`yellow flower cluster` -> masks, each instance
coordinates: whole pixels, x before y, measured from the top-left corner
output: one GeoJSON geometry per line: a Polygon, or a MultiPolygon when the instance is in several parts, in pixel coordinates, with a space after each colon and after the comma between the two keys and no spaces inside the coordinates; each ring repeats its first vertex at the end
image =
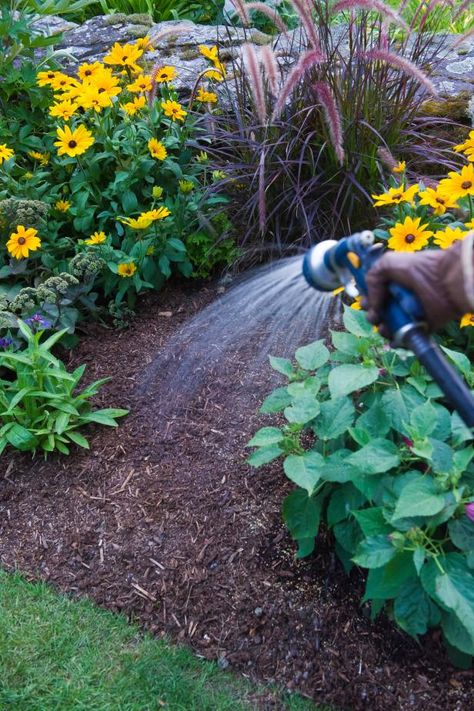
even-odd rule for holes
{"type": "Polygon", "coordinates": [[[226,78],[226,69],[224,64],[219,59],[217,46],[209,47],[205,45],[199,45],[199,50],[202,56],[203,56],[212,62],[214,69],[207,71],[204,75],[206,78],[213,79],[220,82],[226,78]]]}
{"type": "Polygon", "coordinates": [[[142,230],[143,229],[147,229],[153,222],[161,220],[170,215],[171,213],[169,209],[165,207],[161,207],[149,211],[143,212],[136,218],[118,217],[119,221],[128,226],[134,229],[142,230]]]}

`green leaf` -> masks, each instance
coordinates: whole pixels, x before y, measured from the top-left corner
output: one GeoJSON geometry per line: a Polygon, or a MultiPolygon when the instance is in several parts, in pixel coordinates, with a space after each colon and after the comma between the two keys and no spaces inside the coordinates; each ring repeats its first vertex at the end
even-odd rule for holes
{"type": "Polygon", "coordinates": [[[436,581],[436,590],[437,596],[441,601],[450,611],[454,613],[470,636],[474,641],[474,576],[466,570],[461,572],[453,569],[447,571],[445,575],[439,575],[436,581]]]}
{"type": "Polygon", "coordinates": [[[346,459],[347,463],[356,467],[366,474],[373,474],[382,473],[396,467],[400,464],[400,460],[398,448],[392,441],[380,438],[376,438],[346,459]]]}
{"type": "Polygon", "coordinates": [[[470,375],[472,367],[470,359],[464,354],[457,351],[452,350],[444,346],[441,346],[442,350],[448,355],[448,357],[461,372],[465,377],[470,375]]]}
{"type": "Polygon", "coordinates": [[[355,415],[355,409],[351,400],[345,396],[341,398],[331,399],[326,401],[321,404],[320,414],[314,428],[317,436],[324,440],[337,438],[347,430],[352,425],[355,415]]]}
{"type": "Polygon", "coordinates": [[[313,497],[309,497],[307,493],[304,489],[299,489],[290,493],[284,500],[282,510],[284,520],[293,538],[297,540],[312,538],[316,537],[319,528],[321,505],[319,501],[313,497]]]}
{"type": "Polygon", "coordinates": [[[384,515],[384,509],[381,507],[373,507],[352,512],[366,537],[369,537],[377,535],[388,535],[393,529],[387,522],[384,515]]]}
{"type": "Polygon", "coordinates": [[[372,437],[382,437],[390,430],[390,420],[379,398],[377,399],[371,407],[365,412],[358,417],[355,427],[364,429],[372,437]]]}
{"type": "Polygon", "coordinates": [[[410,418],[410,424],[414,431],[414,436],[418,439],[423,439],[433,432],[437,423],[437,414],[435,409],[428,400],[424,404],[417,407],[412,411],[410,418]]]}
{"type": "Polygon", "coordinates": [[[441,614],[441,624],[444,635],[450,644],[456,649],[460,650],[463,654],[474,655],[474,639],[465,628],[455,613],[443,611],[441,614]]]}
{"type": "Polygon", "coordinates": [[[343,520],[348,518],[352,511],[356,510],[361,506],[366,503],[366,499],[364,495],[355,488],[350,482],[333,490],[328,506],[326,516],[328,525],[331,527],[343,520]]]}
{"type": "Polygon", "coordinates": [[[420,546],[414,550],[413,555],[413,562],[417,572],[419,576],[423,566],[427,555],[424,547],[420,546]]]}
{"type": "Polygon", "coordinates": [[[315,537],[311,537],[307,538],[299,539],[297,541],[298,545],[298,549],[297,553],[296,558],[300,559],[305,557],[311,554],[315,547],[315,537]]]}
{"type": "Polygon", "coordinates": [[[326,459],[326,461],[321,473],[321,478],[327,481],[342,483],[354,481],[361,476],[360,471],[347,463],[347,457],[351,450],[343,449],[338,449],[326,459]]]}
{"type": "Polygon", "coordinates": [[[34,449],[38,446],[38,439],[34,434],[24,427],[16,423],[14,423],[4,434],[6,440],[15,448],[21,451],[26,451],[34,449]]]}
{"type": "Polygon", "coordinates": [[[374,332],[372,324],[368,322],[364,311],[359,311],[346,306],[344,306],[343,321],[344,325],[348,332],[356,336],[361,337],[372,335],[374,332]]]}
{"type": "Polygon", "coordinates": [[[83,435],[78,432],[74,430],[69,430],[67,433],[67,437],[73,442],[79,446],[86,449],[91,449],[87,440],[83,435]]]}
{"type": "Polygon", "coordinates": [[[338,523],[332,528],[336,540],[343,550],[347,551],[352,557],[356,550],[357,546],[361,540],[362,536],[360,529],[356,521],[352,519],[353,520],[345,520],[338,523]]]}
{"type": "Polygon", "coordinates": [[[289,376],[293,374],[294,372],[293,366],[290,360],[283,358],[275,357],[271,356],[269,357],[270,363],[272,368],[278,372],[282,373],[284,375],[289,376]]]}
{"type": "Polygon", "coordinates": [[[281,387],[276,389],[266,397],[261,406],[259,412],[263,414],[279,412],[291,403],[292,398],[288,392],[286,387],[281,387]]]}
{"type": "Polygon", "coordinates": [[[474,522],[470,520],[467,516],[461,516],[463,517],[449,521],[448,528],[451,539],[455,546],[461,550],[465,551],[474,550],[474,522]]]}
{"type": "Polygon", "coordinates": [[[314,419],[320,413],[320,405],[313,395],[309,393],[294,399],[289,407],[285,408],[284,413],[287,420],[292,423],[305,424],[314,419]]]}
{"type": "Polygon", "coordinates": [[[321,468],[324,463],[324,458],[316,452],[309,451],[304,455],[289,455],[284,462],[284,469],[285,473],[289,479],[302,488],[306,490],[309,496],[313,494],[315,487],[319,480],[321,468]]]}
{"type": "Polygon", "coordinates": [[[41,350],[45,350],[49,351],[68,331],[68,329],[63,329],[54,333],[45,341],[41,343],[41,350]]]}
{"type": "Polygon", "coordinates": [[[130,190],[125,190],[120,197],[123,209],[126,215],[128,215],[133,212],[137,210],[138,206],[138,201],[136,195],[130,190]]]}
{"type": "Polygon", "coordinates": [[[394,613],[395,619],[400,628],[409,634],[414,637],[426,633],[430,619],[430,611],[433,604],[423,588],[418,578],[406,580],[394,602],[394,613]]]}
{"type": "Polygon", "coordinates": [[[69,423],[71,415],[65,412],[61,412],[56,416],[55,421],[54,432],[58,434],[62,434],[66,429],[69,423]]]}
{"type": "Polygon", "coordinates": [[[88,413],[81,415],[81,420],[84,422],[93,422],[105,425],[110,426],[116,427],[118,425],[114,418],[127,414],[128,411],[124,410],[118,410],[104,409],[102,410],[96,411],[88,413]]]}
{"type": "Polygon", "coordinates": [[[429,476],[420,476],[415,479],[407,482],[401,492],[392,517],[392,522],[401,519],[420,516],[431,516],[437,513],[443,509],[445,504],[445,500],[444,496],[438,493],[435,483],[429,476]]]}
{"type": "Polygon", "coordinates": [[[399,593],[401,587],[407,579],[415,575],[415,572],[412,561],[411,553],[407,551],[397,552],[395,557],[388,562],[385,566],[369,570],[363,601],[374,599],[379,599],[383,600],[395,598],[399,593]]]}
{"type": "Polygon", "coordinates": [[[342,353],[354,356],[358,356],[360,352],[360,339],[354,335],[343,331],[331,331],[331,335],[333,346],[342,353]]]}
{"type": "Polygon", "coordinates": [[[435,473],[446,473],[452,470],[453,464],[453,455],[454,453],[451,447],[445,443],[434,438],[430,437],[428,441],[431,446],[432,450],[430,458],[432,467],[435,473]]]}
{"type": "Polygon", "coordinates": [[[282,432],[279,428],[273,427],[263,427],[255,433],[253,437],[246,446],[264,446],[279,443],[284,437],[282,432]]]}
{"type": "Polygon", "coordinates": [[[251,454],[247,459],[247,463],[251,466],[257,468],[270,462],[284,453],[277,444],[273,444],[265,447],[261,447],[251,454]]]}
{"type": "Polygon", "coordinates": [[[356,554],[353,558],[354,563],[360,566],[368,568],[378,568],[383,566],[396,556],[397,550],[392,544],[387,535],[378,535],[365,538],[359,545],[356,554]]]}
{"type": "Polygon", "coordinates": [[[295,355],[298,364],[304,369],[310,371],[316,370],[326,363],[329,359],[329,352],[323,340],[317,340],[312,343],[297,349],[295,355]]]}
{"type": "Polygon", "coordinates": [[[366,387],[374,382],[378,379],[379,371],[377,367],[373,366],[366,366],[354,364],[343,364],[332,369],[329,374],[328,381],[328,385],[331,396],[335,398],[343,396],[366,387]]]}

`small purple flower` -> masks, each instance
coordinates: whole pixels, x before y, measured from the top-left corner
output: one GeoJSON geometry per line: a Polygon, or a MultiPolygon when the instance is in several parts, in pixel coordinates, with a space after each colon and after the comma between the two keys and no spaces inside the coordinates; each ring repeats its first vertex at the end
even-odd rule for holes
{"type": "Polygon", "coordinates": [[[474,522],[474,501],[473,501],[466,504],[465,505],[465,513],[466,515],[470,520],[474,522]]]}
{"type": "Polygon", "coordinates": [[[47,329],[51,328],[51,322],[46,319],[38,313],[35,313],[34,315],[26,319],[25,318],[25,323],[33,329],[37,330],[42,329],[47,329]]]}
{"type": "Polygon", "coordinates": [[[388,370],[385,368],[380,368],[379,371],[379,376],[384,377],[388,374],[388,370]]]}
{"type": "Polygon", "coordinates": [[[4,338],[0,338],[0,349],[5,349],[9,347],[13,342],[14,341],[10,338],[8,337],[2,337],[4,338]]]}
{"type": "Polygon", "coordinates": [[[408,449],[412,449],[414,445],[414,441],[404,436],[401,437],[403,438],[401,438],[403,442],[408,449]]]}

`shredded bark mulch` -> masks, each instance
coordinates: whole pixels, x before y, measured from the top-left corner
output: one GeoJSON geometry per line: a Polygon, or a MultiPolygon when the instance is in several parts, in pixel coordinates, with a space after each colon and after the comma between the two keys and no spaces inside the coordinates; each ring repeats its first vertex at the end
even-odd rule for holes
{"type": "MultiPolygon", "coordinates": [[[[264,394],[275,385],[267,365],[248,373],[249,344],[230,353],[223,364],[207,373],[198,391],[172,414],[162,415],[159,399],[159,373],[148,394],[142,390],[147,368],[182,324],[217,295],[214,288],[173,287],[146,300],[130,329],[117,331],[95,326],[72,353],[69,366],[87,362],[87,379],[113,376],[97,398],[98,406],[130,407],[131,413],[115,431],[104,427],[91,430],[91,452],[75,450],[70,457],[35,458],[12,452],[0,456],[0,565],[49,582],[66,593],[89,596],[100,605],[124,612],[157,635],[165,634],[190,646],[200,655],[259,680],[275,682],[320,702],[342,709],[370,709],[465,710],[472,707],[473,672],[455,670],[448,662],[437,632],[427,635],[418,644],[382,617],[371,623],[368,610],[360,604],[365,578],[356,570],[347,577],[333,554],[330,542],[323,536],[312,559],[298,562],[294,558],[294,547],[282,523],[280,512],[282,498],[290,488],[278,463],[254,472],[245,462],[245,443],[264,420],[256,413],[264,394]]],[[[264,708],[274,708],[270,696],[262,702],[264,708]]]]}

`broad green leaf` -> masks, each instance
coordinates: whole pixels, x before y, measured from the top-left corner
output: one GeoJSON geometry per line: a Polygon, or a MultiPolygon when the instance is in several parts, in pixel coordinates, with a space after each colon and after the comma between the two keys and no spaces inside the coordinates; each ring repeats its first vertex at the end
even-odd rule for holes
{"type": "Polygon", "coordinates": [[[432,433],[436,426],[438,417],[435,409],[431,403],[427,401],[424,404],[417,407],[412,411],[410,418],[410,424],[414,431],[414,436],[418,439],[423,439],[432,433]]]}
{"type": "Polygon", "coordinates": [[[266,397],[261,406],[259,412],[263,414],[272,413],[281,411],[291,403],[292,399],[288,392],[286,387],[281,387],[276,389],[266,397]]]}
{"type": "Polygon", "coordinates": [[[423,566],[427,555],[424,547],[419,546],[414,550],[413,555],[413,562],[417,572],[419,576],[423,566]]]}
{"type": "Polygon", "coordinates": [[[360,341],[361,339],[350,333],[343,331],[331,331],[332,342],[335,348],[342,353],[354,356],[358,356],[360,352],[360,341]]]}
{"type": "Polygon", "coordinates": [[[374,599],[379,599],[383,600],[395,598],[398,594],[404,582],[415,574],[410,552],[406,551],[397,552],[395,557],[382,567],[369,570],[363,601],[374,599]]]}
{"type": "Polygon", "coordinates": [[[360,566],[368,568],[378,568],[383,566],[396,556],[397,550],[392,543],[387,535],[379,535],[369,537],[361,541],[357,548],[356,554],[353,558],[354,563],[360,566]]]}
{"type": "Polygon", "coordinates": [[[373,474],[382,473],[399,466],[400,461],[399,452],[397,447],[392,441],[380,438],[376,438],[368,444],[347,458],[347,463],[356,467],[362,472],[366,474],[373,474]]]}
{"type": "Polygon", "coordinates": [[[369,537],[377,535],[388,535],[393,530],[386,520],[383,513],[384,509],[381,507],[373,507],[352,512],[366,537],[369,537]]]}
{"type": "Polygon", "coordinates": [[[471,373],[472,367],[470,359],[464,354],[457,351],[452,350],[444,346],[441,346],[442,350],[447,354],[449,359],[454,363],[464,376],[467,376],[471,373]]]}
{"type": "Polygon", "coordinates": [[[441,614],[441,624],[443,632],[447,640],[453,647],[458,649],[465,654],[474,655],[474,637],[468,632],[454,612],[449,612],[443,611],[441,614]]]}
{"type": "Polygon", "coordinates": [[[298,364],[304,369],[310,371],[315,371],[323,365],[329,360],[329,352],[323,340],[317,340],[312,343],[297,349],[295,355],[298,364]]]}
{"type": "Polygon", "coordinates": [[[251,454],[247,459],[247,463],[253,467],[257,468],[270,462],[280,456],[283,452],[277,444],[273,444],[265,447],[261,447],[251,454]]]}
{"type": "Polygon", "coordinates": [[[443,509],[445,504],[445,499],[443,495],[438,493],[435,483],[429,476],[422,477],[421,475],[413,480],[408,482],[403,488],[396,505],[394,513],[392,517],[392,521],[396,521],[400,519],[421,516],[431,516],[437,513],[443,509]]]}
{"type": "Polygon", "coordinates": [[[353,556],[362,538],[362,534],[356,521],[352,519],[353,520],[345,520],[338,523],[332,528],[336,540],[343,549],[353,556]]]}
{"type": "Polygon", "coordinates": [[[15,448],[21,451],[26,451],[37,448],[38,440],[34,434],[20,424],[14,423],[4,434],[6,440],[15,448]]]}
{"type": "Polygon", "coordinates": [[[83,435],[78,432],[74,430],[69,430],[67,433],[67,437],[73,442],[79,446],[86,449],[91,449],[87,440],[83,435]]]}
{"type": "Polygon", "coordinates": [[[461,550],[465,551],[474,550],[474,522],[464,515],[465,516],[449,521],[448,528],[451,539],[455,546],[461,550]]]}
{"type": "Polygon", "coordinates": [[[282,510],[284,520],[293,538],[297,540],[312,538],[316,537],[319,527],[321,506],[318,500],[313,497],[309,497],[307,493],[304,489],[299,489],[290,493],[284,500],[282,510]]]}
{"type": "Polygon", "coordinates": [[[468,428],[457,412],[453,412],[451,416],[451,427],[454,440],[456,444],[460,444],[467,441],[471,441],[474,437],[473,433],[469,427],[468,428]]]}
{"type": "Polygon", "coordinates": [[[359,492],[350,482],[337,488],[332,494],[329,502],[326,515],[328,524],[330,527],[347,518],[352,511],[356,510],[361,506],[366,503],[366,499],[364,495],[359,492]]]}
{"type": "Polygon", "coordinates": [[[296,558],[300,559],[305,557],[311,554],[315,547],[315,537],[308,537],[310,538],[297,539],[298,548],[296,558]]]}
{"type": "Polygon", "coordinates": [[[59,331],[54,333],[45,341],[41,343],[41,349],[48,351],[67,333],[68,329],[63,329],[59,331]]]}
{"type": "Polygon", "coordinates": [[[429,443],[432,447],[431,460],[431,465],[435,473],[445,473],[450,472],[453,466],[453,452],[452,448],[442,441],[429,437],[429,443]]]}
{"type": "Polygon", "coordinates": [[[320,413],[320,404],[311,393],[310,393],[294,399],[291,405],[284,410],[284,414],[287,420],[292,423],[305,424],[314,419],[320,413]]]}
{"type": "Polygon", "coordinates": [[[474,576],[470,573],[466,566],[465,570],[461,571],[452,568],[442,575],[440,574],[436,581],[436,594],[443,604],[453,613],[454,613],[470,636],[474,641],[474,576]]]}
{"type": "Polygon", "coordinates": [[[373,326],[368,322],[364,311],[359,311],[346,306],[344,306],[343,321],[344,325],[348,332],[356,336],[361,337],[372,335],[374,332],[373,326]]]}
{"type": "Polygon", "coordinates": [[[316,435],[320,438],[325,440],[337,438],[342,434],[352,425],[355,415],[355,410],[352,401],[347,397],[340,397],[342,398],[331,399],[322,403],[320,414],[316,422],[314,427],[316,435]]]}
{"type": "Polygon", "coordinates": [[[351,450],[343,449],[339,449],[327,458],[321,472],[321,478],[327,481],[342,483],[353,481],[357,478],[361,476],[360,471],[347,463],[347,457],[351,450]]]}
{"type": "Polygon", "coordinates": [[[430,611],[433,604],[423,588],[418,578],[406,580],[394,602],[394,614],[397,624],[407,633],[414,637],[418,635],[426,633],[430,619],[430,611]]]}
{"type": "Polygon", "coordinates": [[[328,385],[331,397],[335,398],[344,396],[356,391],[364,388],[376,381],[379,375],[379,371],[377,367],[373,366],[366,366],[354,364],[342,364],[332,369],[329,374],[328,381],[328,385]]]}
{"type": "Polygon", "coordinates": [[[321,469],[324,464],[324,458],[316,452],[310,451],[303,455],[289,455],[284,462],[284,471],[288,478],[296,484],[307,491],[308,495],[311,496],[320,478],[320,473],[321,469]]]}
{"type": "Polygon", "coordinates": [[[287,376],[292,375],[294,371],[291,361],[285,358],[281,358],[272,356],[269,357],[271,367],[275,370],[287,376]]]}
{"type": "Polygon", "coordinates": [[[362,428],[368,432],[371,437],[382,437],[390,430],[390,420],[379,398],[377,399],[371,407],[365,412],[359,416],[356,422],[356,428],[362,428]]]}
{"type": "Polygon", "coordinates": [[[255,433],[253,437],[246,446],[256,446],[256,447],[269,445],[279,443],[284,437],[282,432],[279,428],[273,427],[263,427],[255,433]]]}
{"type": "Polygon", "coordinates": [[[55,422],[54,431],[58,434],[62,434],[68,426],[70,419],[71,415],[65,412],[61,412],[55,417],[55,422]]]}

